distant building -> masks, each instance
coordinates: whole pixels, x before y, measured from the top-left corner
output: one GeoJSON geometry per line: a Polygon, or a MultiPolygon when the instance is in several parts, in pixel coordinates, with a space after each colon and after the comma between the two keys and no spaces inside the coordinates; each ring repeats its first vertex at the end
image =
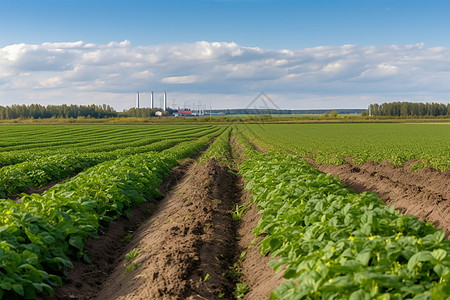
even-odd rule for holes
{"type": "Polygon", "coordinates": [[[176,111],[178,112],[174,112],[173,115],[177,117],[181,117],[198,116],[204,116],[205,114],[204,110],[198,110],[184,109],[180,109],[176,111]]]}

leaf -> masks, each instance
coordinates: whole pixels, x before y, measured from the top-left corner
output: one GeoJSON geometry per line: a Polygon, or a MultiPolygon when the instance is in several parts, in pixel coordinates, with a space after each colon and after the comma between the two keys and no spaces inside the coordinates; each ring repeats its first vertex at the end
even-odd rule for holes
{"type": "Polygon", "coordinates": [[[50,234],[46,232],[43,232],[39,234],[44,242],[49,245],[55,243],[55,238],[50,234]]]}
{"type": "Polygon", "coordinates": [[[415,266],[416,266],[419,261],[419,254],[417,253],[415,254],[410,258],[408,262],[407,267],[409,270],[413,270],[415,266]]]}
{"type": "Polygon", "coordinates": [[[20,284],[13,284],[12,287],[13,290],[18,294],[23,297],[24,295],[24,289],[22,285],[20,284]]]}
{"type": "Polygon", "coordinates": [[[368,265],[371,255],[371,251],[370,249],[368,250],[363,250],[362,252],[358,253],[355,259],[361,263],[362,264],[366,266],[368,265]]]}
{"type": "Polygon", "coordinates": [[[442,262],[447,255],[447,251],[446,251],[442,249],[434,249],[431,254],[437,261],[442,262]]]}
{"type": "Polygon", "coordinates": [[[80,250],[82,250],[84,246],[84,244],[83,240],[81,236],[72,236],[69,241],[69,244],[80,250]]]}
{"type": "Polygon", "coordinates": [[[367,292],[361,289],[359,290],[354,292],[350,295],[349,300],[370,300],[371,298],[370,293],[367,292]]]}
{"type": "Polygon", "coordinates": [[[439,264],[433,267],[433,271],[440,277],[443,277],[449,273],[450,269],[448,267],[441,264],[439,264]]]}
{"type": "Polygon", "coordinates": [[[418,253],[418,257],[421,262],[429,261],[433,261],[434,259],[434,258],[431,253],[430,251],[422,251],[418,253]]]}

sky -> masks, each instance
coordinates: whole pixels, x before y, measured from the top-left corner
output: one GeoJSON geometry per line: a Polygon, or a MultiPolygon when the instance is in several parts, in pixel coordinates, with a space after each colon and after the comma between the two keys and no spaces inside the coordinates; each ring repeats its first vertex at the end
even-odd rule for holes
{"type": "Polygon", "coordinates": [[[288,109],[365,108],[371,103],[394,101],[421,101],[450,103],[450,1],[440,0],[343,0],[337,1],[323,0],[307,1],[295,0],[146,0],[0,0],[0,105],[27,104],[109,104],[119,111],[135,106],[136,92],[140,92],[141,106],[149,106],[150,91],[154,92],[157,105],[163,92],[167,91],[170,106],[202,105],[214,108],[244,108],[263,90],[279,107],[288,109]]]}

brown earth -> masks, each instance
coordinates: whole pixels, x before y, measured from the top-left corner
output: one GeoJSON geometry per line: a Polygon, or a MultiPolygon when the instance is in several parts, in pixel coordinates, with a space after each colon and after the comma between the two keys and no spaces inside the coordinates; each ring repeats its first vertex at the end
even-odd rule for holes
{"type": "Polygon", "coordinates": [[[241,238],[239,242],[239,247],[241,252],[246,251],[245,259],[241,265],[241,270],[243,274],[243,281],[249,286],[249,292],[245,295],[244,299],[255,300],[264,299],[268,299],[272,290],[279,286],[285,280],[282,276],[282,273],[275,274],[272,268],[268,266],[269,261],[274,259],[268,256],[263,257],[259,252],[258,244],[262,240],[262,236],[255,237],[255,234],[251,232],[258,224],[260,217],[256,205],[250,201],[251,196],[246,190],[243,193],[242,203],[247,203],[249,209],[244,213],[238,230],[238,234],[241,238]]]}
{"type": "MultiPolygon", "coordinates": [[[[123,258],[126,249],[128,245],[126,240],[128,235],[132,235],[135,230],[140,226],[142,222],[149,218],[150,212],[155,204],[152,202],[146,202],[137,207],[133,207],[131,217],[124,216],[119,219],[104,226],[99,227],[99,232],[100,238],[96,239],[88,239],[85,246],[85,252],[90,254],[91,263],[86,263],[81,261],[73,260],[74,268],[70,269],[67,277],[63,277],[63,286],[54,288],[54,297],[45,296],[40,299],[88,299],[103,287],[105,279],[114,269],[119,260],[123,258]]],[[[161,186],[159,190],[163,194],[168,193],[171,188],[179,182],[186,172],[189,167],[195,161],[191,159],[187,159],[173,169],[168,177],[161,186]]]]}
{"type": "MultiPolygon", "coordinates": [[[[239,254],[245,251],[245,259],[242,261],[240,270],[243,275],[242,282],[246,283],[250,291],[245,295],[244,299],[255,300],[268,299],[272,290],[281,284],[285,280],[282,276],[282,273],[275,274],[272,268],[267,265],[272,258],[268,256],[263,257],[259,252],[259,247],[258,245],[263,238],[263,236],[256,237],[252,231],[258,224],[260,217],[256,204],[251,201],[251,194],[245,188],[245,182],[240,176],[239,183],[242,191],[241,204],[247,204],[248,210],[242,215],[242,219],[239,223],[238,228],[238,235],[240,239],[238,243],[239,254]]],[[[246,159],[243,155],[245,149],[232,136],[230,140],[233,161],[238,165],[246,159]]],[[[259,151],[263,149],[261,147],[259,151]]],[[[237,256],[235,260],[239,258],[237,256]]]]}
{"type": "Polygon", "coordinates": [[[443,229],[446,233],[447,239],[450,235],[450,171],[440,172],[432,169],[426,168],[414,172],[410,171],[412,166],[417,163],[412,161],[406,163],[401,167],[380,163],[369,162],[359,166],[348,163],[341,165],[319,165],[308,159],[306,160],[310,162],[321,171],[337,177],[350,188],[358,192],[370,191],[376,193],[389,206],[394,205],[394,207],[403,213],[417,216],[420,220],[433,222],[436,227],[443,229]]]}
{"type": "MultiPolygon", "coordinates": [[[[267,299],[271,291],[284,280],[280,274],[275,274],[267,264],[272,258],[260,256],[257,244],[263,237],[256,238],[252,231],[260,219],[255,205],[249,202],[250,195],[243,191],[242,179],[223,165],[214,160],[198,165],[193,158],[172,170],[169,178],[161,185],[160,191],[167,196],[158,203],[145,203],[139,207],[133,207],[133,217],[123,217],[99,229],[101,238],[88,240],[85,248],[90,254],[92,264],[75,261],[74,266],[65,279],[62,287],[56,288],[54,297],[40,297],[47,299],[217,299],[219,296],[224,299],[234,299],[233,293],[237,281],[245,282],[251,290],[244,299],[267,299]],[[243,215],[241,221],[233,221],[231,213],[235,205],[246,202],[249,208],[243,215]],[[242,278],[234,273],[233,265],[244,250],[246,255],[239,268],[242,278]],[[135,251],[136,257],[125,258],[126,254],[135,251]],[[127,242],[127,236],[132,239],[127,242]]],[[[239,156],[242,151],[232,139],[233,150],[232,154],[234,162],[241,162],[243,158],[239,156]]]]}
{"type": "Polygon", "coordinates": [[[236,255],[236,229],[230,213],[236,199],[240,198],[237,182],[237,177],[215,161],[211,161],[200,165],[194,164],[187,172],[183,180],[166,198],[161,201],[152,217],[139,229],[125,252],[138,248],[139,254],[131,263],[122,256],[111,276],[105,278],[104,287],[97,295],[97,299],[212,299],[222,295],[224,299],[233,299],[234,282],[222,275],[231,266],[236,255]],[[127,273],[126,267],[135,263],[139,265],[127,273]]]}

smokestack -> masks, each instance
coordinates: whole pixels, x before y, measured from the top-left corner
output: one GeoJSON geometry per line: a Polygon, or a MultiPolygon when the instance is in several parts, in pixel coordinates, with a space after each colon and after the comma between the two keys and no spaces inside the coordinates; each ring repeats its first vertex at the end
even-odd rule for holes
{"type": "Polygon", "coordinates": [[[164,92],[164,96],[163,100],[164,98],[163,103],[163,111],[166,111],[167,103],[167,96],[166,92],[164,92]]]}
{"type": "Polygon", "coordinates": [[[153,98],[154,100],[153,95],[153,91],[151,92],[150,105],[150,106],[152,110],[154,106],[153,105],[153,98]]]}
{"type": "Polygon", "coordinates": [[[136,107],[139,108],[140,108],[139,105],[139,92],[137,92],[137,96],[136,107]]]}

